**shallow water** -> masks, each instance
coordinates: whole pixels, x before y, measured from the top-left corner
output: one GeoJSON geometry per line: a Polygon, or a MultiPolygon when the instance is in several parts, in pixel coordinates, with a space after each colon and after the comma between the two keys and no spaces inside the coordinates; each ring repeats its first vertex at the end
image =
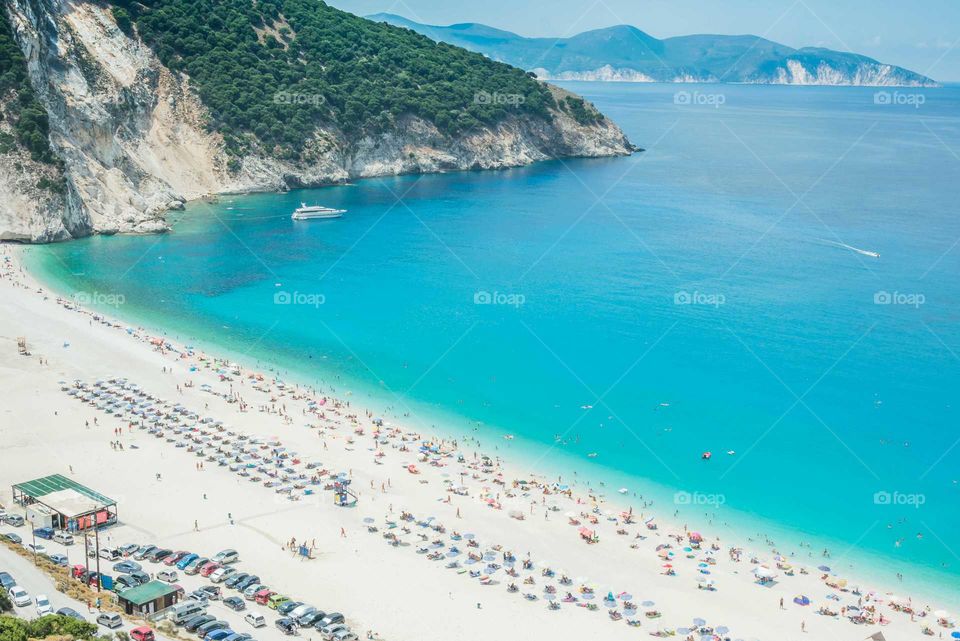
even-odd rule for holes
{"type": "Polygon", "coordinates": [[[869,556],[883,579],[896,567],[931,589],[954,590],[960,571],[960,532],[957,392],[960,388],[960,216],[960,87],[923,90],[924,104],[876,104],[873,89],[568,83],[611,115],[646,152],[630,158],[556,161],[518,170],[375,179],[340,188],[223,198],[219,204],[191,204],[168,236],[100,237],[30,251],[29,261],[44,277],[103,306],[122,294],[125,304],[107,311],[224,346],[237,355],[280,362],[306,378],[340,375],[339,387],[371,390],[399,412],[437,409],[483,424],[477,433],[490,440],[511,432],[538,465],[592,463],[688,514],[746,515],[787,528],[797,538],[824,537],[838,560],[869,556]],[[293,223],[288,216],[301,199],[350,210],[338,221],[293,223]]]}

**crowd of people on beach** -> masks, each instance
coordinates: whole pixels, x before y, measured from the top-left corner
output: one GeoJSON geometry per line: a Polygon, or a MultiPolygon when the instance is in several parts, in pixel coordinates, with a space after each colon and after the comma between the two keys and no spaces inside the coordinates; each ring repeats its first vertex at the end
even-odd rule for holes
{"type": "MultiPolygon", "coordinates": [[[[720,591],[717,569],[745,565],[757,586],[781,585],[792,577],[816,573],[824,590],[821,596],[799,594],[780,602],[780,608],[799,607],[821,616],[867,626],[885,626],[897,615],[919,623],[923,635],[953,633],[957,620],[948,612],[914,604],[910,598],[862,589],[823,564],[814,569],[798,562],[795,554],[781,554],[772,540],[764,539],[765,555],[722,542],[685,526],[672,526],[653,514],[654,504],[639,498],[642,509],[638,512],[586,484],[513,473],[500,458],[481,452],[479,439],[431,437],[390,423],[369,410],[357,410],[331,386],[322,388],[287,384],[276,373],[265,374],[84,309],[70,299],[55,297],[56,304],[111,329],[129,340],[139,341],[171,361],[163,373],[184,378],[177,385],[178,392],[195,387],[199,374],[213,375],[216,382],[204,382],[199,388],[243,413],[254,411],[279,418],[286,425],[300,424],[315,433],[325,451],[333,438],[350,455],[361,457],[373,452],[374,464],[417,477],[421,483],[439,482],[444,502],[475,501],[518,522],[538,512],[569,527],[568,534],[592,546],[622,545],[633,554],[654,554],[661,574],[674,580],[689,580],[691,590],[720,591]]],[[[610,620],[650,629],[653,636],[732,638],[727,627],[698,619],[686,625],[669,612],[660,612],[650,594],[636,599],[625,587],[602,589],[603,582],[572,576],[566,569],[539,561],[529,550],[519,554],[494,540],[481,544],[456,510],[457,528],[448,527],[432,515],[420,516],[401,508],[395,515],[392,503],[386,513],[364,519],[364,527],[397,548],[408,548],[485,589],[498,585],[528,601],[544,603],[550,611],[567,606],[590,611],[605,610],[610,620]]],[[[296,501],[313,492],[331,492],[348,487],[358,500],[363,492],[350,484],[352,474],[314,466],[308,459],[286,449],[280,439],[233,433],[228,426],[197,410],[154,396],[120,376],[111,383],[67,383],[64,390],[107,391],[120,406],[110,405],[114,425],[110,448],[123,452],[133,430],[176,436],[173,445],[199,457],[195,469],[227,470],[296,501]]],[[[316,545],[291,536],[282,546],[295,555],[304,546],[312,553],[316,545]]],[[[3,278],[25,287],[11,261],[5,260],[3,278]]],[[[379,488],[383,494],[393,485],[387,479],[379,488]]],[[[820,559],[830,559],[829,551],[822,550],[820,559]]],[[[369,492],[378,491],[371,480],[369,492]]]]}

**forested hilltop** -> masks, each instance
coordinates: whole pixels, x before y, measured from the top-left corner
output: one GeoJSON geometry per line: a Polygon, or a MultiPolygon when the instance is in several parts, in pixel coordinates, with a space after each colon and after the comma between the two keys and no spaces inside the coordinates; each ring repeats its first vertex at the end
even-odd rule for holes
{"type": "Polygon", "coordinates": [[[317,122],[334,122],[345,132],[355,135],[392,128],[401,115],[412,114],[434,123],[441,132],[454,135],[498,123],[511,115],[522,114],[546,119],[557,104],[547,88],[521,70],[445,43],[438,43],[413,32],[360,18],[315,0],[117,0],[114,14],[123,29],[134,28],[170,70],[187,72],[212,114],[214,128],[227,135],[232,151],[246,153],[244,133],[253,133],[257,141],[288,157],[298,156],[317,122]]]}

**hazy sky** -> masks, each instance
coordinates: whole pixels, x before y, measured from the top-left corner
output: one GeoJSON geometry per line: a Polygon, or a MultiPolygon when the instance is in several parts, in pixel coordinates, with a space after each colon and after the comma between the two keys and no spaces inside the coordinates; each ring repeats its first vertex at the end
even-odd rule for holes
{"type": "Polygon", "coordinates": [[[565,36],[591,29],[618,24],[631,24],[659,38],[694,33],[755,34],[792,46],[819,46],[864,54],[882,61],[906,67],[939,80],[960,80],[960,0],[538,0],[327,0],[330,4],[360,15],[388,11],[421,22],[443,25],[460,22],[479,22],[529,36],[565,36]]]}

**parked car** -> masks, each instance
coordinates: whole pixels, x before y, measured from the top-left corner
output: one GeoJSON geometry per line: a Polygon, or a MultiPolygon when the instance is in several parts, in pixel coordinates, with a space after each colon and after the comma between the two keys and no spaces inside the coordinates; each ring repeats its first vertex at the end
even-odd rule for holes
{"type": "Polygon", "coordinates": [[[133,561],[126,560],[115,564],[112,567],[115,572],[123,574],[141,570],[143,568],[140,564],[133,561]]]}
{"type": "Polygon", "coordinates": [[[234,632],[233,634],[229,636],[221,641],[252,641],[252,636],[246,633],[238,633],[234,632]]]}
{"type": "Polygon", "coordinates": [[[156,576],[158,580],[170,583],[175,583],[178,579],[178,574],[176,570],[163,570],[158,572],[156,576]]]}
{"type": "Polygon", "coordinates": [[[228,627],[214,630],[210,632],[204,637],[205,641],[221,641],[226,638],[236,633],[228,627]]]}
{"type": "Polygon", "coordinates": [[[146,555],[158,549],[155,545],[146,545],[141,547],[132,555],[135,560],[145,560],[146,555]]]}
{"type": "Polygon", "coordinates": [[[119,614],[115,613],[105,613],[107,612],[97,615],[96,620],[97,624],[102,625],[110,629],[115,629],[120,627],[123,625],[123,621],[119,614]]]}
{"type": "Polygon", "coordinates": [[[232,589],[236,588],[246,579],[251,576],[247,573],[242,572],[238,572],[231,575],[224,581],[224,585],[228,588],[232,589]]]}
{"type": "Polygon", "coordinates": [[[211,574],[209,578],[216,583],[221,583],[225,581],[233,575],[237,573],[237,569],[230,567],[220,567],[211,574]]]}
{"type": "Polygon", "coordinates": [[[36,611],[38,616],[42,616],[53,613],[52,607],[48,598],[46,595],[40,594],[35,597],[36,611]]]}
{"type": "Polygon", "coordinates": [[[187,632],[194,632],[202,625],[215,620],[214,615],[202,614],[187,620],[183,627],[187,632]]]}
{"type": "Polygon", "coordinates": [[[145,556],[145,560],[156,563],[161,561],[172,554],[173,554],[173,551],[168,549],[164,549],[160,548],[152,551],[145,556]]]}
{"type": "Polygon", "coordinates": [[[113,586],[113,590],[118,594],[125,590],[136,587],[140,584],[133,577],[128,574],[121,574],[114,579],[113,586]]]}
{"type": "Polygon", "coordinates": [[[54,528],[46,527],[33,529],[33,533],[36,537],[48,540],[52,539],[55,533],[54,528]]]}
{"type": "Polygon", "coordinates": [[[128,557],[132,555],[140,549],[140,545],[129,543],[127,544],[121,545],[118,549],[124,557],[128,557]]]}
{"type": "Polygon", "coordinates": [[[275,625],[282,632],[286,635],[294,635],[297,631],[297,624],[291,619],[285,617],[276,620],[275,625]]]}
{"type": "Polygon", "coordinates": [[[24,525],[25,521],[23,517],[19,515],[13,514],[7,514],[4,518],[4,522],[9,525],[13,527],[20,527],[24,525]]]}
{"type": "Polygon", "coordinates": [[[135,641],[155,641],[155,636],[153,631],[151,628],[144,626],[140,626],[130,630],[130,637],[135,641]]]}
{"type": "Polygon", "coordinates": [[[10,590],[8,589],[16,584],[16,582],[12,576],[7,572],[0,572],[0,587],[5,591],[10,590]]]}
{"type": "Polygon", "coordinates": [[[186,551],[177,551],[163,559],[163,563],[168,566],[172,566],[177,563],[182,559],[190,553],[186,551]]]}
{"type": "Polygon", "coordinates": [[[199,590],[207,595],[210,600],[219,600],[221,597],[221,592],[219,586],[213,585],[203,585],[199,590]]]}
{"type": "Polygon", "coordinates": [[[266,621],[265,617],[261,614],[255,612],[251,612],[244,616],[244,620],[253,627],[256,628],[262,627],[266,625],[266,621]]]}
{"type": "Polygon", "coordinates": [[[189,553],[182,558],[176,562],[176,566],[179,570],[184,571],[194,560],[198,558],[198,554],[189,553]]]}
{"type": "Polygon", "coordinates": [[[236,550],[230,549],[226,549],[217,553],[212,560],[222,565],[230,564],[239,561],[239,555],[236,550]]]}
{"type": "Polygon", "coordinates": [[[220,565],[212,561],[210,561],[200,567],[199,574],[204,577],[208,577],[215,571],[220,568],[220,565]]]}
{"type": "Polygon", "coordinates": [[[119,552],[119,550],[107,548],[101,548],[99,552],[99,557],[108,561],[119,561],[122,557],[122,553],[119,552]]]}
{"type": "Polygon", "coordinates": [[[16,544],[22,544],[22,538],[15,533],[10,532],[3,535],[9,540],[16,544]]]}
{"type": "Polygon", "coordinates": [[[327,626],[339,623],[344,623],[345,619],[344,615],[335,611],[334,613],[329,613],[323,620],[327,626]]]}
{"type": "Polygon", "coordinates": [[[276,610],[279,605],[291,599],[289,597],[278,593],[271,595],[267,601],[267,606],[271,609],[276,610]]]}
{"type": "Polygon", "coordinates": [[[151,581],[150,575],[142,571],[134,571],[129,573],[131,577],[137,581],[138,585],[142,585],[151,581]]]}
{"type": "Polygon", "coordinates": [[[322,638],[328,641],[333,638],[336,633],[342,630],[348,630],[347,626],[343,622],[339,623],[334,623],[329,625],[325,627],[320,630],[322,638]]]}
{"type": "Polygon", "coordinates": [[[325,613],[319,609],[302,615],[297,619],[298,624],[303,627],[313,627],[325,617],[325,613]]]}
{"type": "Polygon", "coordinates": [[[22,587],[15,585],[8,589],[8,593],[10,599],[17,607],[24,607],[30,605],[31,601],[30,595],[22,587]]]}
{"type": "Polygon", "coordinates": [[[241,611],[245,609],[246,605],[243,599],[239,597],[235,596],[231,596],[223,599],[223,605],[235,611],[241,611]]]}
{"type": "Polygon", "coordinates": [[[74,537],[70,534],[66,532],[60,531],[56,531],[52,537],[54,541],[61,544],[66,546],[73,545],[75,541],[74,537]]]}
{"type": "Polygon", "coordinates": [[[331,641],[358,641],[358,638],[349,628],[345,628],[338,630],[332,634],[331,641]]]}
{"type": "Polygon", "coordinates": [[[26,548],[30,551],[36,554],[40,554],[42,555],[46,554],[46,549],[44,545],[40,544],[35,544],[31,543],[26,545],[26,548]]]}
{"type": "MultiPolygon", "coordinates": [[[[308,613],[317,611],[317,608],[308,604],[302,604],[291,610],[280,613],[296,620],[308,613]]],[[[286,603],[280,605],[286,606],[286,603]]]]}
{"type": "Polygon", "coordinates": [[[261,605],[266,605],[271,597],[276,593],[268,588],[264,588],[256,593],[254,596],[254,600],[261,605]]]}
{"type": "Polygon", "coordinates": [[[196,634],[201,638],[203,638],[212,631],[220,629],[228,628],[229,624],[224,620],[215,620],[206,623],[200,626],[196,630],[196,634]]]}
{"type": "Polygon", "coordinates": [[[207,606],[210,599],[208,594],[201,590],[197,589],[189,594],[189,599],[200,603],[205,606],[207,606]]]}
{"type": "MultiPolygon", "coordinates": [[[[186,599],[171,608],[167,614],[166,618],[176,625],[182,625],[187,624],[199,617],[206,615],[206,609],[204,605],[192,599],[186,599]]],[[[213,616],[208,620],[213,620],[213,616]]],[[[198,625],[203,623],[201,621],[198,625]]]]}
{"type": "Polygon", "coordinates": [[[277,608],[277,612],[282,615],[286,616],[293,611],[298,608],[305,605],[304,603],[299,601],[290,600],[280,604],[277,608]]]}
{"type": "Polygon", "coordinates": [[[53,554],[48,557],[53,563],[59,566],[63,567],[67,567],[69,564],[69,560],[67,556],[62,554],[53,554]]]}
{"type": "Polygon", "coordinates": [[[205,564],[209,563],[209,559],[205,557],[197,557],[187,565],[184,569],[185,574],[192,575],[196,575],[205,564]]]}
{"type": "Polygon", "coordinates": [[[243,592],[244,598],[247,600],[255,600],[257,595],[262,591],[267,590],[268,586],[258,583],[254,583],[246,588],[243,592]]]}
{"type": "Polygon", "coordinates": [[[70,617],[81,621],[85,621],[85,618],[79,613],[75,610],[69,607],[63,607],[56,611],[57,615],[70,617]]]}
{"type": "Polygon", "coordinates": [[[240,591],[244,591],[248,588],[253,585],[259,584],[260,580],[259,576],[250,574],[243,580],[235,585],[235,589],[240,591]]]}

